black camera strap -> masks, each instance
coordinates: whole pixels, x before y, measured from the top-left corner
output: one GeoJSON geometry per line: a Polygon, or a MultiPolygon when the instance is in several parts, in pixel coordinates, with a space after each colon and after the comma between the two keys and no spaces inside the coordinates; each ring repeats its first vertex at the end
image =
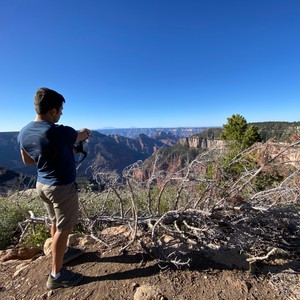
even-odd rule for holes
{"type": "Polygon", "coordinates": [[[76,145],[74,145],[74,146],[76,153],[80,153],[82,154],[82,158],[77,162],[75,162],[79,164],[87,157],[87,153],[88,152],[84,151],[83,146],[83,141],[79,141],[81,142],[76,143],[76,145]]]}

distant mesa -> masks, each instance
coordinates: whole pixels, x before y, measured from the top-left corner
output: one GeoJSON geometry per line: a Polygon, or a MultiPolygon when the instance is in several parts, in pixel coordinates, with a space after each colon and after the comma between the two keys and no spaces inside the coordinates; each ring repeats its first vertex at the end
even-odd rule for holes
{"type": "Polygon", "coordinates": [[[206,127],[185,127],[169,128],[165,128],[159,127],[157,128],[108,128],[98,129],[97,131],[104,134],[108,135],[115,134],[134,139],[138,137],[140,134],[144,134],[152,138],[154,138],[161,132],[170,133],[174,135],[174,136],[178,138],[187,137],[202,132],[208,128],[206,127]]]}

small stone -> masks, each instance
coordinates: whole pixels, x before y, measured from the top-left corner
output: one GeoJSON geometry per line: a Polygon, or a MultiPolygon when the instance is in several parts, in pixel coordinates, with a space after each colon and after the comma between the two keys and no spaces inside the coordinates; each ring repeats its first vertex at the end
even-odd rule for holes
{"type": "Polygon", "coordinates": [[[47,294],[48,298],[49,297],[53,295],[53,290],[50,290],[47,294]]]}

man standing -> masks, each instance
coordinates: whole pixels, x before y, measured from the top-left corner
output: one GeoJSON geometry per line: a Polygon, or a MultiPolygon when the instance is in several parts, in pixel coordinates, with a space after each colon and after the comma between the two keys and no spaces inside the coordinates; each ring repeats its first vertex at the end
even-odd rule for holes
{"type": "Polygon", "coordinates": [[[62,95],[48,88],[41,88],[37,90],[34,99],[34,104],[36,112],[36,118],[21,130],[18,137],[22,159],[25,164],[36,164],[37,168],[37,182],[36,187],[39,194],[45,205],[51,221],[52,251],[52,269],[47,282],[47,287],[50,289],[73,286],[79,283],[83,276],[63,268],[63,264],[68,262],[82,254],[82,250],[74,248],[67,248],[68,237],[78,220],[78,212],[79,208],[77,186],[75,181],[76,177],[76,165],[73,150],[73,144],[87,139],[90,135],[91,131],[87,129],[83,129],[78,132],[74,129],[70,127],[56,124],[59,120],[62,114],[64,99],[62,95]]]}

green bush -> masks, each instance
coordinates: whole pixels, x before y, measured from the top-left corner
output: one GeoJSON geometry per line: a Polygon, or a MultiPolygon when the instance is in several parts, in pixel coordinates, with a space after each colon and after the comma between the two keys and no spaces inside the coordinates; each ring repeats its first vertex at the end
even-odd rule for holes
{"type": "Polygon", "coordinates": [[[277,172],[273,173],[263,172],[259,174],[258,174],[255,179],[254,181],[254,185],[257,190],[258,191],[262,191],[271,188],[275,186],[283,180],[283,176],[281,175],[277,172]]]}
{"type": "Polygon", "coordinates": [[[46,224],[32,224],[28,229],[20,245],[26,247],[32,247],[42,249],[44,244],[45,240],[51,236],[49,228],[44,225],[46,224]]]}
{"type": "Polygon", "coordinates": [[[31,198],[24,198],[17,194],[5,197],[0,197],[0,233],[1,231],[0,240],[0,249],[4,249],[12,245],[17,243],[21,232],[18,223],[26,220],[29,215],[29,211],[31,211],[37,216],[42,216],[46,214],[44,206],[41,200],[37,198],[29,199],[31,198]]]}

